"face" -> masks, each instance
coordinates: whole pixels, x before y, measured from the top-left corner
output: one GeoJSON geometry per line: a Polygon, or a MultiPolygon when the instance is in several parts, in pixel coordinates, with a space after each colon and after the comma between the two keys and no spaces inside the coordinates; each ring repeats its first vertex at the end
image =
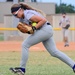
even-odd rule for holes
{"type": "Polygon", "coordinates": [[[24,12],[24,10],[20,8],[19,9],[19,10],[15,12],[11,13],[16,17],[19,18],[23,18],[24,12]]]}
{"type": "Polygon", "coordinates": [[[62,14],[62,15],[65,19],[66,15],[66,14],[62,14]]]}

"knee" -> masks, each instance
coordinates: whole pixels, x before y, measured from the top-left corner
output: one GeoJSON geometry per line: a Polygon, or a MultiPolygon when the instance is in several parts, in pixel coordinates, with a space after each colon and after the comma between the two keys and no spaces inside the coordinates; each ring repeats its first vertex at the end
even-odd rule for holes
{"type": "Polygon", "coordinates": [[[53,52],[52,51],[51,56],[55,57],[58,56],[59,52],[58,50],[53,52]]]}
{"type": "Polygon", "coordinates": [[[55,52],[54,52],[50,54],[52,55],[51,56],[55,57],[55,52]]]}
{"type": "Polygon", "coordinates": [[[29,48],[30,47],[29,44],[28,44],[25,42],[22,43],[22,48],[29,48]]]}

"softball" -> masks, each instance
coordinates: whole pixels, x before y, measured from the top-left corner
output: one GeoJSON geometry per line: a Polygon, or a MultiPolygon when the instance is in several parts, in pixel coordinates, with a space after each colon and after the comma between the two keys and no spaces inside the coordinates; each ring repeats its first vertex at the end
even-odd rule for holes
{"type": "Polygon", "coordinates": [[[34,22],[33,21],[32,26],[36,26],[36,24],[38,23],[34,22]]]}

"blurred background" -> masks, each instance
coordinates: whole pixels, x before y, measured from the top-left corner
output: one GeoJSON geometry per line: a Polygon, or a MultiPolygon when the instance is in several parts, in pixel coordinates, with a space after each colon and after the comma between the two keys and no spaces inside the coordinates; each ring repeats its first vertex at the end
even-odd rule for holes
{"type": "Polygon", "coordinates": [[[74,4],[75,6],[75,2],[74,0],[68,1],[70,0],[0,0],[0,12],[1,10],[0,15],[0,40],[3,41],[18,41],[23,40],[28,36],[27,34],[23,34],[16,29],[17,23],[18,23],[18,19],[12,16],[10,10],[11,6],[15,3],[24,2],[31,6],[41,10],[45,12],[46,13],[46,17],[49,22],[50,22],[53,27],[54,31],[54,36],[55,42],[62,42],[62,33],[60,29],[59,28],[59,22],[61,17],[61,13],[65,11],[69,17],[71,22],[71,24],[70,22],[71,26],[69,30],[70,32],[69,37],[69,41],[71,42],[75,42],[75,38],[74,40],[75,36],[75,8],[74,4]],[[58,39],[58,36],[60,36],[60,39],[58,39]]]}
{"type": "MultiPolygon", "coordinates": [[[[15,3],[17,3],[21,2],[26,3],[31,6],[41,10],[46,13],[46,17],[49,22],[50,22],[53,27],[54,31],[54,38],[56,45],[59,50],[62,50],[75,61],[75,0],[0,0],[0,75],[15,75],[13,74],[9,71],[10,66],[11,67],[14,67],[19,66],[20,61],[21,57],[21,53],[20,51],[22,50],[21,45],[22,45],[22,41],[26,39],[25,38],[29,35],[28,34],[24,34],[18,31],[16,28],[18,21],[18,19],[13,16],[12,15],[10,11],[11,6],[15,3]],[[69,17],[70,21],[70,25],[71,25],[69,29],[69,38],[70,46],[68,47],[64,47],[63,39],[62,34],[62,32],[60,28],[59,27],[59,22],[61,17],[61,13],[63,12],[66,12],[68,17],[69,17]]],[[[35,46],[30,48],[31,52],[28,54],[30,54],[29,56],[29,60],[27,64],[28,65],[27,67],[27,71],[25,75],[36,75],[34,74],[39,75],[75,75],[71,69],[70,67],[69,67],[65,64],[59,60],[57,60],[57,59],[50,56],[50,54],[48,54],[42,44],[40,43],[41,44],[33,45],[35,46]]]]}

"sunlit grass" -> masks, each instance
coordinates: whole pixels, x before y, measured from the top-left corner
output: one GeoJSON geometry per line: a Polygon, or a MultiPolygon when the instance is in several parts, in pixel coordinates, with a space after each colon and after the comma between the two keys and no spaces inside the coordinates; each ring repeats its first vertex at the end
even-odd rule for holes
{"type": "MultiPolygon", "coordinates": [[[[26,74],[24,75],[75,75],[70,67],[65,64],[58,59],[53,57],[47,52],[46,51],[44,52],[29,52],[29,57],[27,65],[26,74]]],[[[21,52],[0,52],[0,75],[15,75],[13,74],[9,71],[10,66],[11,67],[19,66],[20,62],[21,54],[21,52]]],[[[74,60],[75,60],[75,51],[64,51],[64,53],[65,53],[69,56],[74,60]]]]}

